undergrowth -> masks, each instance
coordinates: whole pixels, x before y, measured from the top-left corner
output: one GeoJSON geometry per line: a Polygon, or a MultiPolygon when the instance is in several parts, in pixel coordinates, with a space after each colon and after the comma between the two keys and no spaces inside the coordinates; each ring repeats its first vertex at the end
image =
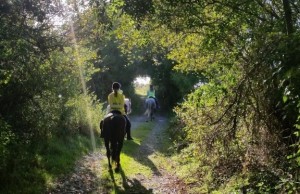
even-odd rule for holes
{"type": "MultiPolygon", "coordinates": [[[[172,122],[168,131],[171,135],[174,144],[173,149],[177,152],[171,157],[176,164],[176,174],[190,186],[189,193],[221,193],[270,193],[299,193],[300,183],[298,178],[292,175],[300,171],[295,166],[294,170],[290,167],[291,165],[287,163],[288,161],[293,162],[293,161],[278,155],[277,158],[279,162],[267,163],[264,165],[254,160],[254,156],[250,155],[246,155],[245,158],[238,158],[234,155],[226,157],[220,158],[213,154],[208,157],[207,153],[200,152],[199,146],[201,143],[190,142],[185,138],[187,133],[183,130],[183,126],[178,120],[174,119],[172,122]]],[[[257,153],[251,153],[257,155],[257,153]]]]}
{"type": "MultiPolygon", "coordinates": [[[[22,159],[19,158],[11,162],[17,162],[13,173],[9,175],[10,177],[6,179],[3,176],[5,182],[1,183],[0,193],[41,193],[45,192],[46,188],[49,188],[57,178],[71,171],[75,165],[75,161],[85,154],[92,150],[91,141],[88,137],[81,135],[73,135],[75,136],[63,137],[57,137],[53,138],[47,142],[41,142],[38,148],[33,152],[24,154],[22,159]],[[6,180],[14,180],[12,181],[5,181],[6,180]]],[[[23,151],[28,150],[28,148],[24,147],[22,149],[23,151]]]]}

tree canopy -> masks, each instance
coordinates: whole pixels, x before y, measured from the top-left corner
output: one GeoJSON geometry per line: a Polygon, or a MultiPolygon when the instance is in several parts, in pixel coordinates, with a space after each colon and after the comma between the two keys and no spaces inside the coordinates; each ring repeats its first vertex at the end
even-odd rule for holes
{"type": "MultiPolygon", "coordinates": [[[[286,167],[297,168],[299,161],[299,60],[297,54],[299,47],[299,3],[294,1],[172,1],[152,1],[154,10],[142,11],[144,17],[139,17],[139,30],[151,35],[149,39],[159,38],[154,42],[157,47],[164,48],[166,58],[175,62],[173,69],[179,71],[201,74],[197,88],[192,92],[188,94],[185,101],[175,108],[178,118],[178,122],[183,123],[183,139],[179,140],[194,145],[193,153],[199,166],[198,173],[199,179],[208,184],[202,188],[207,192],[227,186],[224,181],[232,178],[245,180],[243,176],[248,177],[249,182],[237,186],[248,191],[273,192],[280,190],[295,190],[296,179],[292,180],[287,177],[297,177],[299,172],[294,170],[288,171],[286,167]],[[265,180],[254,176],[250,173],[245,175],[246,171],[254,173],[266,172],[273,178],[265,180]],[[154,35],[150,33],[164,29],[166,33],[154,35]],[[279,177],[288,179],[290,183],[280,181],[279,177]]],[[[135,14],[131,10],[126,13],[136,20],[135,14]]],[[[136,6],[132,6],[135,12],[139,11],[136,6]]]]}
{"type": "MultiPolygon", "coordinates": [[[[5,0],[0,3],[0,126],[1,134],[0,155],[3,161],[0,165],[0,174],[9,175],[17,171],[19,164],[24,164],[24,169],[39,162],[36,155],[46,151],[38,147],[40,142],[47,141],[55,136],[70,136],[79,132],[88,133],[89,125],[95,130],[102,115],[101,108],[111,90],[111,83],[117,81],[121,82],[125,95],[136,99],[133,86],[134,78],[141,75],[149,75],[156,88],[158,98],[164,108],[175,113],[175,124],[171,131],[175,133],[175,146],[181,149],[182,158],[181,165],[189,163],[196,164],[186,179],[191,180],[199,192],[221,192],[280,193],[287,192],[296,193],[299,185],[300,145],[299,139],[300,121],[300,67],[300,34],[299,23],[300,5],[298,1],[280,0],[269,1],[253,0],[121,0],[107,1],[101,0],[61,1],[5,0]],[[63,23],[59,28],[52,25],[51,20],[55,16],[64,16],[63,23]],[[93,119],[89,117],[87,111],[92,111],[93,119]],[[18,160],[14,158],[21,155],[23,159],[18,160]]],[[[14,180],[12,175],[0,178],[1,182],[14,180]]]]}

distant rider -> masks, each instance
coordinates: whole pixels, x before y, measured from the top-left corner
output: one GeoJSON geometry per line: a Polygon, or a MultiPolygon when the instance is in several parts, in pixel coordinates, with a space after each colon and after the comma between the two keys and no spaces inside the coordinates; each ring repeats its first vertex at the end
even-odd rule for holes
{"type": "Polygon", "coordinates": [[[147,92],[147,98],[153,98],[155,100],[156,106],[157,107],[159,108],[158,101],[155,95],[155,91],[153,85],[151,84],[148,91],[147,92]]]}

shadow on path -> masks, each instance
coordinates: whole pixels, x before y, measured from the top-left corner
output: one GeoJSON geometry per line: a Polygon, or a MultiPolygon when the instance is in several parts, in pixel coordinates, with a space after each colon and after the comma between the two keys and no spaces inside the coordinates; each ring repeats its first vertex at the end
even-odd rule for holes
{"type": "Polygon", "coordinates": [[[113,170],[111,170],[109,171],[112,182],[113,180],[114,189],[116,193],[120,194],[125,193],[123,194],[131,193],[135,193],[152,194],[153,192],[153,190],[152,189],[148,189],[142,185],[140,181],[134,178],[131,180],[127,178],[121,166],[120,172],[119,172],[122,178],[122,183],[124,190],[122,188],[118,187],[115,181],[115,177],[113,170]]]}
{"type": "Polygon", "coordinates": [[[156,166],[152,161],[153,160],[150,160],[148,156],[150,156],[154,151],[152,148],[145,144],[139,145],[135,142],[133,141],[128,142],[128,144],[133,144],[133,147],[141,147],[136,151],[138,152],[133,153],[128,150],[123,148],[123,153],[137,161],[139,163],[145,166],[147,166],[152,170],[153,174],[157,175],[161,175],[158,168],[156,166]]]}

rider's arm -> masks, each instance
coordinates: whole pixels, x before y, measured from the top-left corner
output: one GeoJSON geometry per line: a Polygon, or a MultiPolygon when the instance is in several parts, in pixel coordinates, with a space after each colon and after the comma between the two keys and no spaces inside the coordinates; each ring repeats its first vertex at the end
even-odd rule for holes
{"type": "Polygon", "coordinates": [[[112,93],[108,95],[108,103],[110,106],[112,110],[113,108],[113,97],[114,93],[113,95],[112,93]]]}
{"type": "Polygon", "coordinates": [[[111,100],[110,95],[108,95],[108,103],[111,107],[111,102],[112,104],[111,100]]]}

